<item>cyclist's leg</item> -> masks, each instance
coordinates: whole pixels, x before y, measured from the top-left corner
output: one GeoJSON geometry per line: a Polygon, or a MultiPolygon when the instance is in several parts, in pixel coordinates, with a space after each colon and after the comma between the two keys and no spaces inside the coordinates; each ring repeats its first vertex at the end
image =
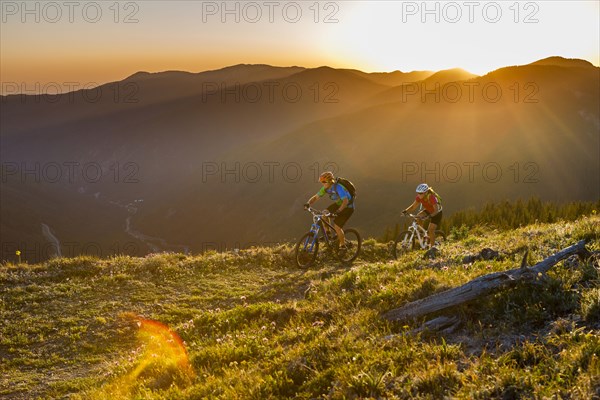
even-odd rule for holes
{"type": "MultiPolygon", "coordinates": [[[[327,207],[327,210],[331,213],[335,213],[335,211],[340,207],[335,203],[334,203],[327,207]]],[[[324,227],[327,231],[328,236],[331,237],[332,235],[331,229],[326,225],[324,223],[324,227]]],[[[325,221],[330,224],[334,225],[334,229],[335,228],[335,224],[333,223],[329,217],[324,217],[325,221]]]]}
{"type": "Polygon", "coordinates": [[[437,225],[432,222],[430,222],[427,230],[429,242],[430,247],[434,247],[435,241],[435,230],[437,229],[437,225]]]}
{"type": "Polygon", "coordinates": [[[345,235],[343,231],[343,227],[354,212],[354,208],[346,207],[334,220],[334,227],[338,235],[339,243],[340,245],[344,245],[345,241],[345,235]]]}
{"type": "Polygon", "coordinates": [[[436,215],[432,217],[428,227],[428,234],[431,248],[432,247],[434,247],[435,243],[435,231],[440,224],[441,222],[442,216],[442,212],[441,212],[436,215]]]}

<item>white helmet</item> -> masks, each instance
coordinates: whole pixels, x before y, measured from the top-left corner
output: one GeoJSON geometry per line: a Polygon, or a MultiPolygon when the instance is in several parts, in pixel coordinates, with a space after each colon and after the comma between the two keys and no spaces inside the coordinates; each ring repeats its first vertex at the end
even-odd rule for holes
{"type": "Polygon", "coordinates": [[[417,193],[421,194],[426,192],[430,189],[428,185],[425,183],[421,183],[423,184],[419,184],[416,189],[416,193],[417,193]]]}

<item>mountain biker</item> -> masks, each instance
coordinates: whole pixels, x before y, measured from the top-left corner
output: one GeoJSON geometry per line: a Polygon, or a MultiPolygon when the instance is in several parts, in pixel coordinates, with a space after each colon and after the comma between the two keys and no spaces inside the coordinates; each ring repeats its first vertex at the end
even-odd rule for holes
{"type": "Polygon", "coordinates": [[[416,191],[416,199],[409,207],[402,211],[402,214],[407,214],[418,208],[420,204],[422,209],[416,216],[421,220],[423,220],[430,216],[431,220],[427,229],[430,247],[434,247],[435,241],[435,231],[441,222],[442,216],[442,208],[439,196],[425,182],[417,186],[416,191]]]}
{"type": "MultiPolygon", "coordinates": [[[[344,249],[345,240],[345,236],[342,228],[354,212],[354,200],[348,190],[341,184],[337,182],[332,172],[326,171],[320,175],[319,180],[323,185],[319,192],[310,198],[304,207],[308,208],[320,198],[327,194],[334,203],[327,208],[334,218],[333,223],[339,241],[340,249],[344,249]]],[[[329,217],[324,217],[325,221],[330,223],[329,217]]]]}

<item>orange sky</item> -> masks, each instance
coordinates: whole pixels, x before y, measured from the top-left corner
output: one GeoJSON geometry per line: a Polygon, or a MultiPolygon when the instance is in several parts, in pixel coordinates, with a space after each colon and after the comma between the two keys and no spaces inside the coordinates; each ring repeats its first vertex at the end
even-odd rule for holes
{"type": "Polygon", "coordinates": [[[410,70],[435,70],[460,67],[480,75],[503,66],[524,64],[553,55],[587,59],[596,65],[600,63],[599,19],[600,7],[598,1],[476,2],[477,6],[465,6],[465,2],[421,2],[394,1],[308,2],[225,2],[187,1],[75,2],[76,6],[67,6],[62,2],[32,2],[2,1],[1,6],[0,47],[0,77],[4,94],[7,83],[35,91],[35,84],[77,82],[82,85],[122,79],[138,71],[186,70],[196,72],[242,63],[258,63],[312,67],[326,65],[374,71],[410,70]]]}

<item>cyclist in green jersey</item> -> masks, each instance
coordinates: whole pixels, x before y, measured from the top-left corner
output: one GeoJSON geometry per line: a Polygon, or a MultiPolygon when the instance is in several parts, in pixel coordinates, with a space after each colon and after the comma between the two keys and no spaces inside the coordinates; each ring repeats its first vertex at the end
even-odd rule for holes
{"type": "MultiPolygon", "coordinates": [[[[323,185],[319,192],[310,198],[305,205],[306,209],[327,193],[333,202],[327,209],[334,218],[333,223],[338,239],[340,246],[343,246],[345,242],[345,236],[342,228],[354,212],[354,200],[348,190],[341,184],[337,182],[332,172],[326,171],[320,175],[319,180],[323,185]]],[[[327,222],[331,223],[328,217],[323,217],[327,222]]]]}

